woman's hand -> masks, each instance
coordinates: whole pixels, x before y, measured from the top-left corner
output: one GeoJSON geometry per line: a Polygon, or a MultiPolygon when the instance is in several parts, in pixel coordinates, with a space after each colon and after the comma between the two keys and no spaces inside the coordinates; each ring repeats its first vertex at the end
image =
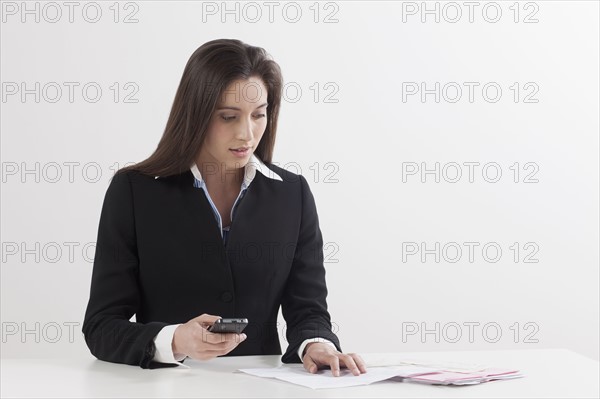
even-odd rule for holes
{"type": "Polygon", "coordinates": [[[247,337],[245,334],[225,333],[211,333],[206,329],[221,317],[207,314],[203,314],[179,326],[175,330],[172,343],[172,349],[175,356],[180,357],[184,355],[197,360],[208,360],[226,354],[232,350],[247,337]]]}
{"type": "Polygon", "coordinates": [[[352,353],[344,354],[338,351],[330,345],[316,342],[312,342],[306,346],[305,354],[302,359],[305,369],[311,373],[316,373],[319,367],[326,366],[330,367],[334,376],[340,376],[340,366],[348,368],[355,375],[359,375],[368,371],[363,360],[358,354],[352,353]]]}

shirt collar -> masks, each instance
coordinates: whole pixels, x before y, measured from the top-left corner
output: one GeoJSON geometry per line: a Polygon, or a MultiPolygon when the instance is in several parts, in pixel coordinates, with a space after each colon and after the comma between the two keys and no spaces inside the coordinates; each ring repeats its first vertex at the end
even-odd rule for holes
{"type": "MultiPolygon", "coordinates": [[[[258,171],[266,177],[275,180],[283,181],[281,177],[276,173],[270,169],[253,153],[250,159],[246,165],[245,164],[244,180],[242,184],[242,188],[247,188],[253,180],[256,174],[256,171],[258,171]]],[[[195,178],[200,184],[205,183],[198,168],[196,162],[193,162],[190,169],[193,174],[195,178]]]]}

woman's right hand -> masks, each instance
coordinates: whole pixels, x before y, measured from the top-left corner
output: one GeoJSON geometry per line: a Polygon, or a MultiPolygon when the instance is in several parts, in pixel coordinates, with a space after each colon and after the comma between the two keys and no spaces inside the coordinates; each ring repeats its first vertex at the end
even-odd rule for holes
{"type": "Polygon", "coordinates": [[[206,329],[222,317],[207,314],[203,314],[179,326],[175,330],[172,343],[173,352],[176,357],[184,355],[197,360],[208,360],[228,353],[234,349],[237,345],[246,339],[246,334],[224,333],[211,333],[206,329]]]}

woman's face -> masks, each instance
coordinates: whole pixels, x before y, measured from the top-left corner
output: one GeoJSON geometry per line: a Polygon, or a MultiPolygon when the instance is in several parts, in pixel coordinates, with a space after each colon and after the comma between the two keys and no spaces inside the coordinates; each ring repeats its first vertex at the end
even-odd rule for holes
{"type": "Polygon", "coordinates": [[[247,80],[237,80],[230,84],[221,97],[211,118],[203,146],[199,157],[200,163],[215,163],[214,167],[218,170],[240,168],[245,166],[258,145],[266,128],[267,122],[267,89],[260,78],[252,77],[247,80]],[[242,151],[234,151],[237,149],[246,149],[242,151]]]}

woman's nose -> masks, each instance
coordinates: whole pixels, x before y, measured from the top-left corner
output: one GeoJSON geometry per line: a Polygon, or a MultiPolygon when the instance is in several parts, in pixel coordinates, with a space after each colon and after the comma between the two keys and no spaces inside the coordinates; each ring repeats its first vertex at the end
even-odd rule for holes
{"type": "Polygon", "coordinates": [[[253,134],[252,132],[253,128],[252,123],[247,118],[238,131],[238,139],[245,141],[249,141],[253,138],[253,134]]]}

